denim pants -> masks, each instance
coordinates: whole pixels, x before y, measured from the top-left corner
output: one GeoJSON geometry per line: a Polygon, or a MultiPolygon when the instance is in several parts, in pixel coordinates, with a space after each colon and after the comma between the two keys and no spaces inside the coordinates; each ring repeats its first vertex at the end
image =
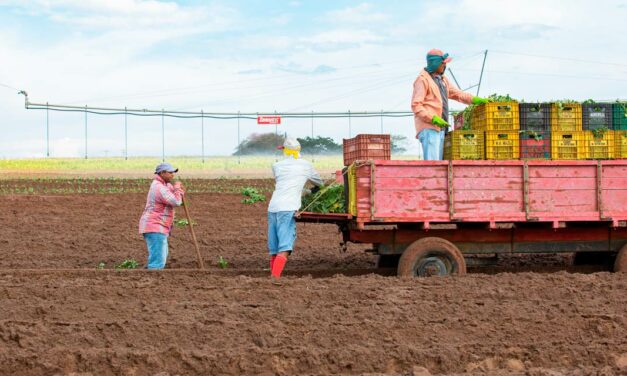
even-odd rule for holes
{"type": "Polygon", "coordinates": [[[443,160],[443,149],[445,130],[438,131],[431,129],[424,129],[418,134],[418,138],[421,143],[423,150],[423,154],[424,160],[443,160]]]}
{"type": "Polygon", "coordinates": [[[154,232],[144,233],[143,235],[147,245],[148,251],[148,258],[147,269],[162,269],[165,267],[166,261],[168,254],[168,235],[154,232]]]}
{"type": "Polygon", "coordinates": [[[296,224],[294,216],[295,211],[280,211],[278,212],[268,212],[268,248],[270,255],[275,255],[281,252],[288,251],[293,251],[294,243],[296,239],[296,224]]]}

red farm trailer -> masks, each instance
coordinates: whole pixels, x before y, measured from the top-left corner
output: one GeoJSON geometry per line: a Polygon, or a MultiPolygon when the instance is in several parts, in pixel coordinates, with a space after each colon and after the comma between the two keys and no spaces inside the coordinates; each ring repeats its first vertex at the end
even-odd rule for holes
{"type": "Polygon", "coordinates": [[[627,160],[589,161],[489,161],[482,160],[429,161],[373,160],[356,162],[345,170],[345,180],[348,214],[301,213],[297,221],[332,223],[339,225],[345,242],[370,243],[384,265],[388,262],[397,263],[398,276],[416,276],[462,274],[466,273],[466,259],[477,260],[479,255],[574,252],[580,259],[605,259],[617,271],[627,271],[627,160]]]}

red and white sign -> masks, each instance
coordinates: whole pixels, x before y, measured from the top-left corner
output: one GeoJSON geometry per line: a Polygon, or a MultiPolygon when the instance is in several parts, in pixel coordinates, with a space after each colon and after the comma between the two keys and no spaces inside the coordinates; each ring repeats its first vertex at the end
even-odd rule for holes
{"type": "Polygon", "coordinates": [[[257,119],[257,123],[260,124],[268,124],[272,125],[281,124],[281,116],[258,116],[257,119]]]}

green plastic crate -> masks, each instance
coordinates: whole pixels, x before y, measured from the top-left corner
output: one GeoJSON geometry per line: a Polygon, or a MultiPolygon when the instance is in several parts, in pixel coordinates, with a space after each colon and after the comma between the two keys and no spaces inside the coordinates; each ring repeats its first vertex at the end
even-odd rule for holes
{"type": "Polygon", "coordinates": [[[613,130],[627,130],[627,103],[613,103],[613,130]]]}

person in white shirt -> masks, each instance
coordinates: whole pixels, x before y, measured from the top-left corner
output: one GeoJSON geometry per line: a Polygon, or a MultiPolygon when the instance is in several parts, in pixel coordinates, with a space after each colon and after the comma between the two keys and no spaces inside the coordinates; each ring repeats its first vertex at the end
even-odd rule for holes
{"type": "Polygon", "coordinates": [[[293,246],[296,238],[296,224],[294,215],[301,205],[301,198],[303,189],[308,180],[317,186],[322,187],[324,183],[320,176],[310,162],[300,158],[300,144],[295,138],[286,138],[283,145],[277,148],[283,150],[285,158],[273,164],[272,169],[276,184],[268,208],[268,248],[270,256],[271,281],[277,284],[289,256],[293,250],[293,246]]]}

